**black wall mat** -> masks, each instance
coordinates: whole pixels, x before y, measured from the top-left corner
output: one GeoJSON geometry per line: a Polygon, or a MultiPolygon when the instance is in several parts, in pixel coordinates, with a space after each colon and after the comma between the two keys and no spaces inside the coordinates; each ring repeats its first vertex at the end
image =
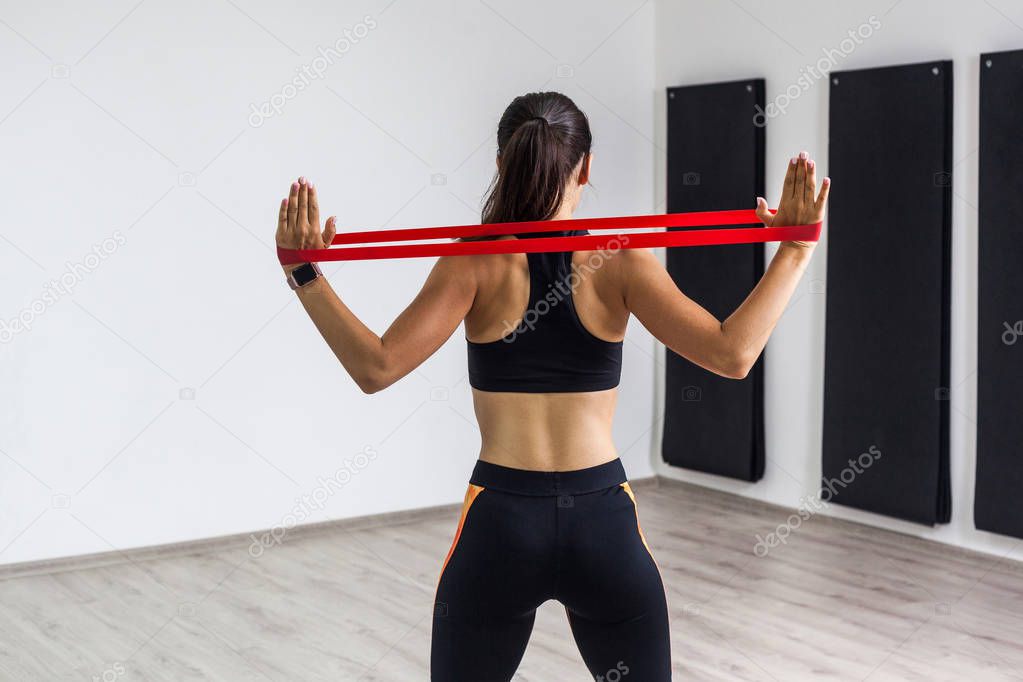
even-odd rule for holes
{"type": "Polygon", "coordinates": [[[974,514],[976,528],[1023,538],[1023,411],[1020,407],[1023,393],[1023,141],[1020,124],[1020,104],[1023,100],[1023,51],[981,55],[980,66],[979,231],[977,476],[974,514]]]}
{"type": "MultiPolygon", "coordinates": [[[[764,80],[747,81],[669,88],[667,104],[667,211],[678,212],[748,208],[755,206],[755,197],[764,193],[764,127],[755,125],[755,117],[764,107],[764,80]]],[[[750,481],[760,480],[764,469],[763,412],[763,368],[760,360],[745,380],[738,381],[717,376],[667,350],[666,365],[665,415],[662,457],[668,464],[750,481]]],[[[746,297],[763,273],[763,244],[667,249],[667,269],[680,289],[720,319],[727,317],[746,297]]]]}
{"type": "Polygon", "coordinates": [[[830,98],[829,173],[834,181],[827,232],[827,290],[822,495],[838,503],[925,524],[948,523],[951,511],[948,453],[952,127],[952,63],[942,62],[831,73],[830,98]]]}

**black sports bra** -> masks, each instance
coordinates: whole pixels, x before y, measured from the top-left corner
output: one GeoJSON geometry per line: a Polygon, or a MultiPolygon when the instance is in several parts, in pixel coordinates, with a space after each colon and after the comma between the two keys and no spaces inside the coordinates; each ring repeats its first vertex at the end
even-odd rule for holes
{"type": "MultiPolygon", "coordinates": [[[[518,327],[497,341],[482,343],[468,342],[468,369],[470,386],[482,391],[532,393],[591,392],[615,388],[620,382],[623,342],[610,342],[596,337],[585,328],[577,315],[572,295],[573,286],[581,275],[572,273],[572,252],[527,253],[530,288],[527,308],[518,327]]],[[[516,235],[520,238],[582,235],[584,231],[516,235]]]]}

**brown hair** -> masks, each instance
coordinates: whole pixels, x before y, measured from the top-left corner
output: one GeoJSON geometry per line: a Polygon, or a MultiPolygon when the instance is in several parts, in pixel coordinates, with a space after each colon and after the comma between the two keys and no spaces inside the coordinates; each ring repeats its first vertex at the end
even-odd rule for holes
{"type": "Polygon", "coordinates": [[[541,92],[517,96],[503,113],[498,126],[498,170],[486,195],[482,212],[482,223],[549,220],[559,209],[564,197],[565,188],[579,162],[590,153],[592,138],[587,118],[569,97],[556,92],[541,92]]]}

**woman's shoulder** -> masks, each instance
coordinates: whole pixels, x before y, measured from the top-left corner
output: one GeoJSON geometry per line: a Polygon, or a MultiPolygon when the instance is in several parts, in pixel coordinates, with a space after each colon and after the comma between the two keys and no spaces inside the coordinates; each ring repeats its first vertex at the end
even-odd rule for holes
{"type": "Polygon", "coordinates": [[[481,254],[442,256],[438,259],[436,268],[454,277],[471,277],[478,282],[503,279],[510,272],[527,268],[525,253],[501,253],[499,254],[481,254]]]}
{"type": "Polygon", "coordinates": [[[663,267],[660,261],[651,249],[643,248],[632,249],[624,248],[610,250],[581,251],[574,254],[573,263],[576,269],[584,269],[589,272],[601,271],[607,276],[613,279],[625,280],[633,273],[651,268],[663,267]]]}

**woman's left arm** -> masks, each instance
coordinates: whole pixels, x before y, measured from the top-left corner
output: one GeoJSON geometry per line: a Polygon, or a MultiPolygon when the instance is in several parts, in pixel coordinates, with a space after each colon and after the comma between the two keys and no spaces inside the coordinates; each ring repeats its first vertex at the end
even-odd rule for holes
{"type": "MultiPolygon", "coordinates": [[[[674,352],[719,375],[743,379],[753,367],[790,300],[810,260],[814,243],[783,241],[761,279],[742,304],[723,322],[681,292],[671,277],[650,250],[627,251],[620,255],[624,277],[623,292],[625,305],[654,336],[674,352]]],[[[783,226],[812,224],[823,220],[831,181],[825,178],[820,194],[816,194],[816,167],[804,151],[789,163],[777,214],[771,214],[764,199],[758,199],[757,214],[765,224],[783,226]]]]}
{"type": "MultiPolygon", "coordinates": [[[[339,361],[365,393],[374,393],[398,381],[431,356],[453,333],[471,308],[476,292],[475,274],[467,261],[471,259],[449,257],[439,259],[419,293],[382,336],[375,334],[343,303],[323,276],[296,290],[307,313],[339,361]]],[[[290,196],[281,203],[276,242],[281,248],[300,249],[327,248],[335,233],[336,219],[329,217],[324,231],[320,232],[317,196],[314,186],[302,178],[291,186],[290,196]]],[[[286,273],[298,265],[285,265],[286,273]]]]}

